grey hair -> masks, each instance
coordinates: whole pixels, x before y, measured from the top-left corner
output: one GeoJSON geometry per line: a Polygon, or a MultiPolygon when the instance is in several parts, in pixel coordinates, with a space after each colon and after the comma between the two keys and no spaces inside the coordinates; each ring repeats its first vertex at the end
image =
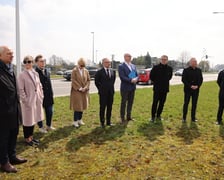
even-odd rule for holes
{"type": "Polygon", "coordinates": [[[102,61],[102,63],[107,60],[111,61],[107,58],[103,58],[102,61]]]}

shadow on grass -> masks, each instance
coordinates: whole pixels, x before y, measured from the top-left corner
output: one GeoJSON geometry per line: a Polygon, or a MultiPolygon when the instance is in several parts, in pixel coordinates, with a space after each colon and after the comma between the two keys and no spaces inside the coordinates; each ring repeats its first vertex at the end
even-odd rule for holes
{"type": "Polygon", "coordinates": [[[155,123],[149,122],[150,123],[146,123],[140,124],[142,125],[138,127],[138,131],[139,133],[144,135],[145,136],[151,141],[152,141],[156,140],[158,136],[160,136],[164,134],[164,130],[163,126],[162,121],[156,121],[155,123]]]}
{"type": "Polygon", "coordinates": [[[189,128],[187,124],[188,123],[182,123],[182,125],[178,132],[176,134],[177,136],[182,138],[186,145],[187,144],[192,144],[194,139],[198,138],[199,136],[200,138],[200,132],[198,130],[197,124],[195,122],[191,122],[189,128]]]}
{"type": "MultiPolygon", "coordinates": [[[[63,139],[67,137],[71,134],[72,131],[74,131],[74,127],[72,126],[66,126],[57,129],[53,131],[48,133],[49,134],[44,134],[39,132],[35,132],[34,134],[34,138],[37,139],[42,139],[40,138],[45,137],[40,141],[40,145],[36,146],[32,146],[34,147],[38,147],[41,150],[46,149],[48,146],[49,142],[53,142],[58,140],[63,139]]],[[[26,149],[30,147],[31,146],[26,145],[23,137],[19,137],[17,141],[17,153],[19,154],[26,150],[26,149]]]]}
{"type": "Polygon", "coordinates": [[[114,126],[104,128],[98,127],[91,131],[90,133],[78,136],[78,137],[73,138],[68,142],[66,146],[66,150],[70,152],[72,151],[76,151],[85,145],[93,143],[97,145],[101,145],[106,141],[114,140],[117,138],[121,137],[124,133],[127,125],[123,125],[117,124],[114,126]]]}

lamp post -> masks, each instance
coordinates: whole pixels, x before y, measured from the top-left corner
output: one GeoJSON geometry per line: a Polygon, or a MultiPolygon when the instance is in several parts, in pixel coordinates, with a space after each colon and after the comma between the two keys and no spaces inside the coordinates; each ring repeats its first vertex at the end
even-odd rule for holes
{"type": "Polygon", "coordinates": [[[213,14],[220,14],[224,13],[224,12],[213,12],[213,14]]]}
{"type": "Polygon", "coordinates": [[[94,38],[94,32],[90,32],[92,33],[92,62],[94,65],[94,50],[95,52],[94,47],[94,43],[95,45],[94,38]]]}
{"type": "Polygon", "coordinates": [[[21,71],[21,67],[20,54],[20,23],[19,8],[19,0],[16,0],[16,6],[15,10],[16,18],[16,62],[17,66],[16,70],[16,74],[19,75],[21,71]]]}

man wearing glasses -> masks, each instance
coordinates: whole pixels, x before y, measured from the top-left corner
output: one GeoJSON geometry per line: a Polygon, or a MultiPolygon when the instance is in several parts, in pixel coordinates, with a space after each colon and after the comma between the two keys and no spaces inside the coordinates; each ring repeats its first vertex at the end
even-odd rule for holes
{"type": "Polygon", "coordinates": [[[111,126],[111,114],[113,102],[114,94],[114,85],[116,77],[116,73],[111,68],[111,63],[109,59],[107,58],[103,58],[102,62],[103,68],[102,68],[98,71],[97,72],[95,76],[95,84],[98,90],[100,106],[100,122],[102,127],[106,126],[105,125],[105,109],[106,111],[106,124],[107,126],[111,126]]]}
{"type": "Polygon", "coordinates": [[[152,69],[150,73],[150,77],[153,83],[153,100],[151,112],[151,120],[153,123],[156,119],[157,118],[158,120],[162,120],[161,116],[168,92],[169,92],[169,82],[172,77],[173,72],[172,67],[171,68],[168,64],[168,57],[167,55],[163,55],[162,54],[161,59],[159,64],[154,66],[152,69]]]}

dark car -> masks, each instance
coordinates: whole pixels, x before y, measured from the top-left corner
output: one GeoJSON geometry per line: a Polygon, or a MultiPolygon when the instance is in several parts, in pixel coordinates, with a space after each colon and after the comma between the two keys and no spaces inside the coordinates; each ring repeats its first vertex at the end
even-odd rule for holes
{"type": "Polygon", "coordinates": [[[152,82],[150,78],[150,76],[151,68],[147,68],[149,69],[142,69],[138,71],[138,84],[150,84],[148,85],[152,84],[152,82]]]}
{"type": "Polygon", "coordinates": [[[183,72],[184,69],[179,69],[173,74],[176,76],[182,76],[183,72]]]}
{"type": "Polygon", "coordinates": [[[89,72],[90,77],[91,79],[95,78],[95,75],[98,70],[98,68],[94,66],[86,66],[86,68],[89,72]]]}
{"type": "Polygon", "coordinates": [[[63,75],[64,78],[69,81],[71,80],[71,76],[72,70],[68,70],[64,72],[63,75]]]}
{"type": "MultiPolygon", "coordinates": [[[[86,66],[86,68],[88,71],[91,79],[96,77],[95,76],[95,75],[98,69],[97,67],[93,66],[86,66]]],[[[71,80],[71,76],[72,70],[68,70],[64,72],[63,76],[66,80],[70,81],[71,80]]]]}

